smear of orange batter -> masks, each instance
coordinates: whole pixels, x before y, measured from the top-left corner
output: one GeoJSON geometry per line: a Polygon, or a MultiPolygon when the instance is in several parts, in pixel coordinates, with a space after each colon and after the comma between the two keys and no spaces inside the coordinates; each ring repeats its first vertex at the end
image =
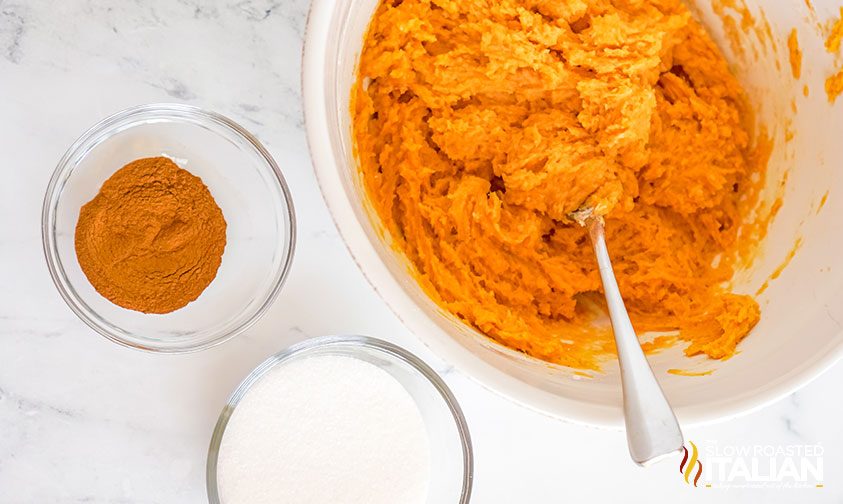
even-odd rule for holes
{"type": "Polygon", "coordinates": [[[811,1],[809,0],[805,0],[805,4],[807,8],[808,12],[807,19],[813,22],[820,31],[822,28],[822,23],[820,22],[815,9],[811,1]]]}
{"type": "Polygon", "coordinates": [[[758,296],[765,292],[769,286],[770,282],[778,278],[784,270],[790,263],[795,256],[802,243],[801,237],[799,237],[792,248],[785,257],[785,258],[775,269],[771,274],[756,291],[756,296],[758,296]]]}
{"type": "Polygon", "coordinates": [[[830,103],[835,103],[837,98],[843,93],[843,68],[827,78],[825,85],[826,92],[830,103]]]}
{"type": "Polygon", "coordinates": [[[816,213],[818,214],[823,208],[828,199],[829,191],[826,191],[821,198],[820,202],[817,208],[816,213]]]}
{"type": "MultiPolygon", "coordinates": [[[[744,0],[711,0],[711,6],[714,13],[721,21],[725,36],[733,53],[742,62],[748,62],[746,51],[748,47],[752,52],[752,60],[757,60],[762,52],[766,54],[771,50],[777,54],[778,46],[764,9],[759,9],[758,14],[759,20],[754,16],[744,0]],[[748,43],[747,35],[754,35],[755,40],[748,43]]],[[[779,58],[775,58],[776,69],[780,68],[779,58]]]]}
{"type": "Polygon", "coordinates": [[[789,59],[793,77],[798,80],[801,76],[802,56],[802,52],[799,46],[797,30],[793,28],[790,33],[788,39],[789,59]]]}
{"type": "MultiPolygon", "coordinates": [[[[840,9],[840,17],[832,23],[825,45],[827,51],[833,54],[839,54],[843,40],[843,6],[840,9]]],[[[828,77],[825,83],[825,87],[829,102],[834,103],[839,96],[843,93],[843,67],[828,77]]]]}
{"type": "Polygon", "coordinates": [[[753,21],[750,11],[744,5],[740,5],[734,0],[712,0],[711,4],[714,12],[721,20],[726,38],[729,42],[732,53],[741,59],[745,59],[745,46],[741,34],[745,32],[748,27],[752,25],[753,21]],[[741,19],[740,25],[727,9],[734,11],[741,19]]]}
{"type": "Polygon", "coordinates": [[[713,372],[713,370],[700,371],[698,372],[686,370],[678,369],[669,369],[666,371],[670,374],[682,376],[694,377],[711,375],[713,372]]]}
{"type": "Polygon", "coordinates": [[[825,45],[828,52],[832,53],[836,53],[840,51],[841,45],[843,42],[843,6],[840,9],[840,17],[832,23],[825,45]]]}
{"type": "Polygon", "coordinates": [[[743,226],[748,210],[755,206],[771,145],[763,135],[754,148],[746,97],[716,45],[680,0],[559,1],[555,0],[405,0],[380,3],[366,37],[353,96],[354,133],[362,178],[372,204],[394,242],[414,266],[419,283],[437,303],[498,342],[546,361],[582,369],[599,369],[600,362],[615,352],[610,328],[594,320],[605,309],[599,277],[586,232],[568,219],[568,213],[587,203],[606,217],[607,240],[618,281],[637,330],[672,332],[647,344],[648,352],[670,345],[678,338],[688,343],[685,354],[727,359],[761,317],[754,298],[730,292],[723,287],[732,276],[741,250],[750,250],[764,231],[762,226],[743,226]]]}

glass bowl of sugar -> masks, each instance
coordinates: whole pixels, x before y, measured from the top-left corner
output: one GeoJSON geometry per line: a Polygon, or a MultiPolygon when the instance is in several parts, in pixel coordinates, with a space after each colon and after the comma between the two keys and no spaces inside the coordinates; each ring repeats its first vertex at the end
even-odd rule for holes
{"type": "Polygon", "coordinates": [[[362,336],[330,336],[307,340],[269,358],[252,371],[232,394],[220,416],[212,436],[207,465],[207,491],[210,504],[255,504],[287,502],[366,504],[461,504],[469,502],[473,472],[473,459],[469,432],[459,405],[443,381],[429,366],[407,351],[388,342],[362,336]]]}

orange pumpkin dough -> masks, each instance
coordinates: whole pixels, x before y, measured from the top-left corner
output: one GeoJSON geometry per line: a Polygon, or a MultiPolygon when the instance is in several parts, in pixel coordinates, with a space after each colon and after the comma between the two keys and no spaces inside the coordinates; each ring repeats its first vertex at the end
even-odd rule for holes
{"type": "MultiPolygon", "coordinates": [[[[688,343],[685,354],[727,358],[760,318],[755,299],[725,290],[735,270],[739,247],[738,232],[744,215],[754,205],[767,160],[753,148],[746,96],[717,47],[680,0],[399,0],[380,3],[366,37],[353,96],[353,128],[361,174],[369,197],[384,226],[415,268],[419,283],[437,303],[498,342],[546,361],[582,369],[599,369],[601,361],[615,351],[609,327],[593,323],[603,304],[596,266],[586,233],[566,215],[586,203],[606,217],[607,239],[621,289],[637,331],[672,331],[688,343]]],[[[676,336],[647,344],[649,351],[670,344],[676,336]]]]}

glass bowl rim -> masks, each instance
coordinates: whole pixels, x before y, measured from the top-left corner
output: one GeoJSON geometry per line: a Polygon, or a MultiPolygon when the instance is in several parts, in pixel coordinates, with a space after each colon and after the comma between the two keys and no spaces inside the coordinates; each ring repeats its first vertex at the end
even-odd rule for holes
{"type": "Polygon", "coordinates": [[[65,152],[57,164],[48,184],[42,205],[41,228],[43,253],[53,282],[62,298],[74,313],[89,327],[109,340],[122,346],[154,353],[179,354],[198,352],[223,343],[246,331],[264,315],[277,297],[289,274],[294,254],[297,234],[295,213],[292,196],[288,184],[274,158],[256,137],[236,122],[221,114],[195,106],[175,103],[152,103],[130,107],[109,115],[84,131],[65,152]],[[279,248],[284,249],[285,258],[279,268],[273,285],[258,308],[243,321],[229,330],[214,332],[197,342],[183,346],[170,346],[160,345],[142,336],[134,336],[135,341],[128,339],[101,322],[99,314],[82,300],[70,283],[59,255],[55,231],[57,206],[66,183],[79,163],[95,148],[105,142],[115,133],[134,126],[145,117],[151,117],[201,126],[210,122],[220,127],[227,133],[245,141],[260,156],[262,170],[269,171],[278,185],[286,210],[282,217],[289,231],[279,248]]]}
{"type": "Polygon", "coordinates": [[[310,338],[295,344],[270,356],[259,364],[242,380],[229,397],[224,405],[214,428],[208,451],[206,470],[206,489],[210,504],[222,504],[219,498],[217,483],[217,459],[221,442],[229,419],[244,396],[268,371],[278,365],[319,349],[335,346],[360,347],[378,352],[409,366],[417,371],[435,388],[448,408],[459,432],[463,463],[463,478],[460,498],[457,504],[469,504],[472,490],[474,459],[472,443],[466,419],[457,400],[442,378],[428,365],[418,357],[402,347],[380,339],[359,335],[334,335],[310,338]]]}

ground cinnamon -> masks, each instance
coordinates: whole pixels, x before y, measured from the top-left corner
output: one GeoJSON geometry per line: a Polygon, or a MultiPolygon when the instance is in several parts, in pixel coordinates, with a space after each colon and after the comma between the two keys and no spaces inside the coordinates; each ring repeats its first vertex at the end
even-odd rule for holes
{"type": "Polygon", "coordinates": [[[112,302],[122,307],[146,313],[167,313],[181,308],[197,298],[216,276],[226,243],[226,220],[203,181],[164,156],[134,160],[114,173],[102,186],[96,197],[81,208],[75,236],[76,253],[82,270],[97,291],[112,302]]]}

